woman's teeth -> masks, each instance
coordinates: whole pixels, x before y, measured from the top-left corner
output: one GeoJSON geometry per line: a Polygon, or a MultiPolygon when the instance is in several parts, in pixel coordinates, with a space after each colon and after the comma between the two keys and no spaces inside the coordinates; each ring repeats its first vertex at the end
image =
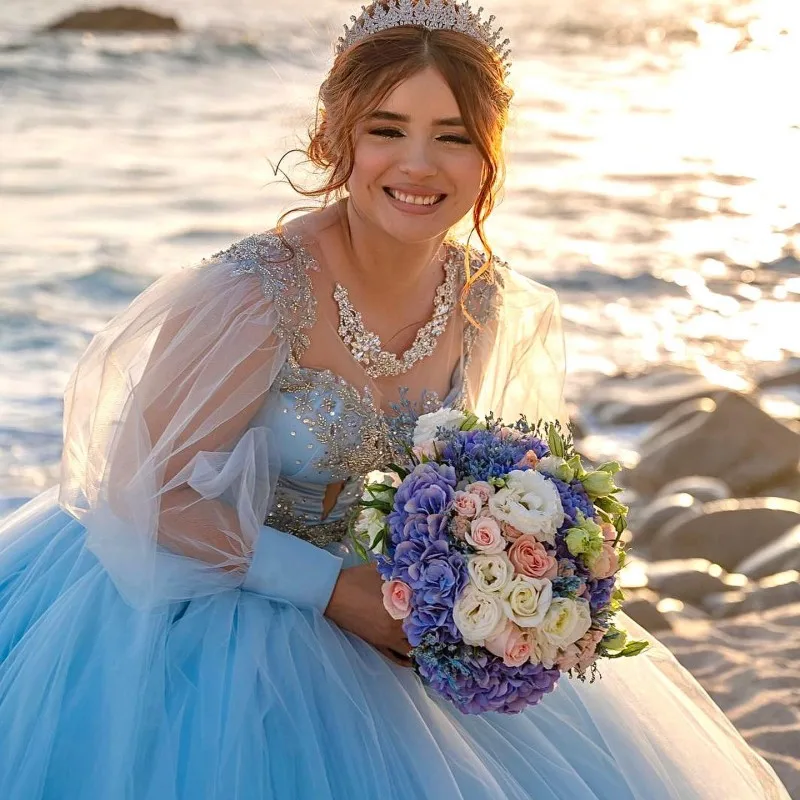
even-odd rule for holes
{"type": "Polygon", "coordinates": [[[407,194],[391,189],[386,189],[388,194],[395,199],[401,202],[417,205],[431,206],[440,201],[445,195],[415,195],[407,194]]]}

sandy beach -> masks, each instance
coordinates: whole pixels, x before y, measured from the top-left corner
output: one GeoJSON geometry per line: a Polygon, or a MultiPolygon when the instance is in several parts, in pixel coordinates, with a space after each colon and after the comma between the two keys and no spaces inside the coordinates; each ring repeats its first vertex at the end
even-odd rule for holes
{"type": "Polygon", "coordinates": [[[734,393],[707,383],[697,374],[663,365],[639,374],[624,374],[596,383],[578,415],[584,452],[597,459],[606,456],[591,430],[594,419],[612,414],[641,431],[620,481],[631,508],[629,538],[630,561],[621,574],[629,600],[624,611],[658,637],[694,675],[749,742],[773,766],[793,797],[800,797],[800,559],[800,426],[796,398],[800,398],[800,370],[791,363],[755,379],[750,393],[734,393]],[[769,401],[779,389],[785,401],[780,407],[769,401]]]}

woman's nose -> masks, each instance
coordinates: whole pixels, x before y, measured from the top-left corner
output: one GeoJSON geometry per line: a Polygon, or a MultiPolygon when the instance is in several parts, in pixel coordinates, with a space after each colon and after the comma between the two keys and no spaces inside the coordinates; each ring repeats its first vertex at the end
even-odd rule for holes
{"type": "Polygon", "coordinates": [[[429,142],[425,141],[413,142],[409,136],[408,144],[404,151],[400,168],[405,174],[416,176],[423,176],[428,177],[434,175],[438,169],[429,142]]]}

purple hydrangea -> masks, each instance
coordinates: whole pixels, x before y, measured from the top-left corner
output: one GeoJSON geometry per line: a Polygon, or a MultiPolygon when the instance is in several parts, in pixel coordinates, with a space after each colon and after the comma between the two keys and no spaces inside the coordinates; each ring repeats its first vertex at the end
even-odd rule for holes
{"type": "Polygon", "coordinates": [[[416,669],[423,679],[437,692],[451,701],[464,714],[477,714],[489,711],[508,713],[517,713],[541,701],[542,697],[554,689],[561,672],[557,669],[546,669],[540,664],[526,663],[519,667],[507,667],[502,660],[481,649],[461,645],[445,648],[434,645],[429,647],[427,642],[415,652],[416,669]]]}
{"type": "Polygon", "coordinates": [[[528,450],[533,450],[540,458],[549,453],[546,445],[533,437],[526,437],[517,441],[501,439],[495,431],[478,429],[470,431],[455,431],[443,436],[445,444],[442,450],[442,459],[454,468],[457,474],[464,477],[469,476],[474,480],[487,480],[492,477],[500,477],[517,468],[518,464],[528,450]]]}
{"type": "Polygon", "coordinates": [[[403,622],[403,629],[409,642],[413,647],[417,647],[426,637],[441,644],[455,644],[462,640],[453,618],[452,607],[432,604],[414,607],[411,613],[403,622]]]}
{"type": "Polygon", "coordinates": [[[595,509],[581,482],[577,480],[567,483],[552,476],[548,476],[558,491],[566,517],[564,525],[565,529],[571,527],[577,522],[577,511],[581,512],[585,518],[590,519],[595,517],[595,509]]]}
{"type": "Polygon", "coordinates": [[[609,578],[597,579],[589,579],[587,582],[591,610],[593,613],[603,608],[609,604],[615,587],[616,580],[613,576],[609,578]]]}

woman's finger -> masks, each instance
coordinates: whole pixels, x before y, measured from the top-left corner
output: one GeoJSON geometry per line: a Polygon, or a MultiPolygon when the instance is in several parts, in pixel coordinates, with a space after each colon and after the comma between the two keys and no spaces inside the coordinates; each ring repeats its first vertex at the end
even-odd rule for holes
{"type": "Polygon", "coordinates": [[[402,667],[407,668],[411,667],[411,660],[406,656],[404,656],[391,648],[385,647],[387,648],[378,648],[381,653],[388,659],[402,667]]]}

